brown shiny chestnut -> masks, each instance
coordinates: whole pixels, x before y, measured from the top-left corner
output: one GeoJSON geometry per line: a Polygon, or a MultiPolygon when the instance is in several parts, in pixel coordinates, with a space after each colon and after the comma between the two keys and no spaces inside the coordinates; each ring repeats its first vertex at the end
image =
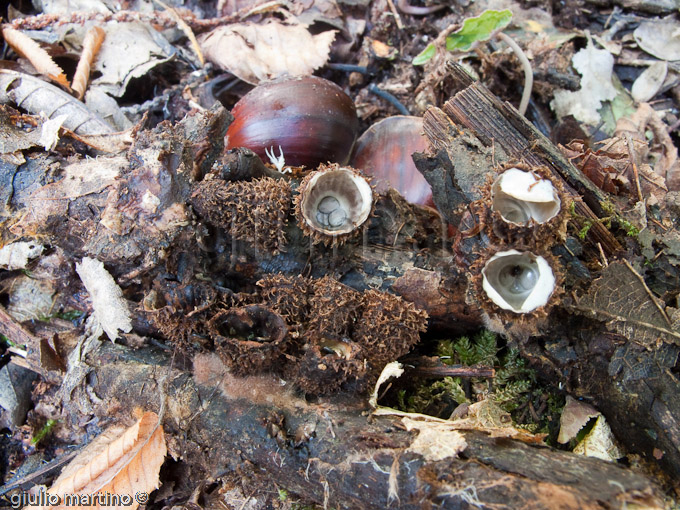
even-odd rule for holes
{"type": "Polygon", "coordinates": [[[276,154],[280,145],[287,165],[315,168],[321,163],[334,162],[345,164],[348,160],[358,132],[358,119],[353,101],[339,86],[325,79],[313,76],[280,79],[259,85],[238,101],[232,110],[234,120],[227,130],[226,148],[246,147],[258,154],[264,161],[268,161],[265,150],[273,148],[276,154]]]}
{"type": "Polygon", "coordinates": [[[378,192],[384,191],[388,187],[392,187],[401,193],[408,202],[434,207],[431,187],[413,163],[412,153],[426,151],[429,142],[423,133],[423,118],[411,116],[394,116],[382,120],[372,125],[357,141],[351,165],[372,178],[378,192]]]}

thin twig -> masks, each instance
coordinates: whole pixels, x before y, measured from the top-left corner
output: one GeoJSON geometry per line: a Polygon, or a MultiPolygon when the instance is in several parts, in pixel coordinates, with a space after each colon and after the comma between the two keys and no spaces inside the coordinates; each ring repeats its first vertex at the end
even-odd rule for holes
{"type": "Polygon", "coordinates": [[[395,21],[399,30],[403,30],[404,26],[398,11],[397,10],[393,2],[393,0],[387,0],[388,4],[393,15],[395,19],[395,21]]]}
{"type": "Polygon", "coordinates": [[[523,93],[518,110],[521,115],[525,115],[531,95],[533,86],[533,71],[530,63],[526,55],[518,44],[509,36],[503,32],[499,32],[497,35],[502,40],[507,44],[508,44],[520,61],[525,77],[523,93]]]}
{"type": "Polygon", "coordinates": [[[491,367],[475,367],[449,366],[443,365],[445,366],[433,366],[431,367],[425,366],[409,368],[408,374],[425,377],[480,377],[491,378],[495,377],[495,370],[491,367]]]}

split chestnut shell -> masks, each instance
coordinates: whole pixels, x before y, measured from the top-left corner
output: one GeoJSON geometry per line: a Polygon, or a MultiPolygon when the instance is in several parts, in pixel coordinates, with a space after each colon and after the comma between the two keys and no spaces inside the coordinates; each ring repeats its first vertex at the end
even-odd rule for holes
{"type": "Polygon", "coordinates": [[[367,221],[373,206],[373,194],[371,186],[366,179],[353,169],[336,165],[323,165],[316,171],[311,173],[301,182],[295,202],[295,209],[298,222],[305,234],[311,237],[315,244],[321,242],[326,244],[341,243],[359,231],[359,227],[367,221]]]}
{"type": "Polygon", "coordinates": [[[520,225],[525,225],[532,221],[541,224],[548,222],[559,214],[561,207],[561,201],[557,191],[550,180],[537,178],[533,173],[513,167],[504,171],[494,182],[491,189],[492,197],[491,209],[498,212],[505,221],[520,225]]]}
{"type": "Polygon", "coordinates": [[[521,252],[513,249],[506,251],[498,252],[487,261],[482,270],[482,287],[488,298],[499,307],[504,310],[522,314],[531,312],[547,304],[556,287],[556,278],[550,265],[546,259],[529,252],[521,252]]]}

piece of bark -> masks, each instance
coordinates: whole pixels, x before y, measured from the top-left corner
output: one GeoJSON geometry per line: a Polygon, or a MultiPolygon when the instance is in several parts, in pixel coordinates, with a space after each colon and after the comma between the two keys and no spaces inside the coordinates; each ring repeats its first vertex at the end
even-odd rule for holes
{"type": "Polygon", "coordinates": [[[167,384],[167,403],[164,424],[171,454],[182,456],[182,462],[187,463],[195,479],[213,479],[233,469],[259,476],[265,487],[273,483],[311,502],[337,508],[360,508],[373,509],[468,508],[472,500],[481,507],[551,509],[619,509],[624,502],[662,508],[658,489],[641,475],[611,463],[513,440],[493,438],[476,430],[463,432],[468,446],[459,457],[433,461],[406,450],[414,438],[400,426],[398,418],[366,417],[363,400],[341,395],[312,405],[265,376],[243,380],[221,372],[222,367],[207,355],[194,360],[194,376],[176,369],[168,371],[168,357],[147,350],[132,352],[115,345],[106,345],[91,362],[98,367],[93,390],[100,399],[94,414],[109,417],[109,406],[158,410],[165,380],[167,384]]]}

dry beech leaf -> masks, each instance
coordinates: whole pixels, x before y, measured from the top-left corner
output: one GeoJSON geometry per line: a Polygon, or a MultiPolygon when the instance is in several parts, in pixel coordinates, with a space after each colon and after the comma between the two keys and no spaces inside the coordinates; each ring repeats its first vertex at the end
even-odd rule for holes
{"type": "Polygon", "coordinates": [[[111,126],[94,114],[82,103],[64,91],[38,78],[22,73],[6,69],[0,69],[0,102],[12,102],[32,114],[37,115],[43,112],[50,119],[62,115],[67,115],[63,126],[79,135],[107,134],[113,132],[111,126]]]}
{"type": "Polygon", "coordinates": [[[164,8],[177,24],[178,26],[187,37],[191,44],[191,46],[199,61],[202,67],[205,65],[205,60],[200,48],[200,46],[191,28],[182,18],[173,7],[170,6],[160,0],[154,0],[164,8]]]}
{"type": "Polygon", "coordinates": [[[47,52],[38,45],[34,40],[17,30],[8,25],[3,25],[2,30],[2,34],[5,40],[12,48],[16,52],[30,61],[37,71],[55,81],[66,88],[71,88],[63,70],[55,63],[47,52]]]}
{"type": "Polygon", "coordinates": [[[575,304],[567,308],[582,315],[590,316],[606,322],[608,328],[648,348],[658,347],[662,342],[674,343],[680,346],[680,330],[670,319],[665,310],[663,302],[652,294],[642,278],[628,262],[624,260],[609,264],[602,272],[601,277],[595,280],[585,295],[577,299],[575,304]]]}
{"type": "Polygon", "coordinates": [[[328,59],[331,44],[335,37],[336,31],[326,31],[314,36],[302,25],[291,26],[275,21],[263,24],[245,23],[222,26],[199,38],[199,42],[207,59],[248,83],[255,84],[287,75],[294,76],[310,74],[316,69],[324,65],[328,59]]]}
{"type": "Polygon", "coordinates": [[[130,314],[121,290],[111,275],[104,267],[103,262],[85,256],[81,263],[76,263],[76,270],[91,297],[95,318],[112,342],[117,338],[119,329],[128,333],[132,328],[130,314]]]}
{"type": "Polygon", "coordinates": [[[73,79],[72,89],[76,92],[77,99],[82,99],[85,93],[89,79],[91,70],[91,66],[96,58],[106,34],[102,28],[94,26],[88,31],[83,41],[83,48],[81,54],[73,79]]]}
{"type": "MultiPolygon", "coordinates": [[[[163,430],[155,413],[147,411],[136,424],[126,430],[122,430],[118,427],[109,429],[99,436],[69,463],[46,494],[59,496],[60,500],[66,495],[78,495],[79,505],[66,505],[52,504],[48,506],[26,507],[35,509],[98,508],[105,506],[97,503],[97,493],[102,498],[107,495],[117,495],[124,504],[106,506],[108,508],[137,509],[140,501],[139,494],[147,494],[159,487],[159,472],[167,452],[163,430]]],[[[69,503],[65,499],[61,503],[69,503]]]]}

